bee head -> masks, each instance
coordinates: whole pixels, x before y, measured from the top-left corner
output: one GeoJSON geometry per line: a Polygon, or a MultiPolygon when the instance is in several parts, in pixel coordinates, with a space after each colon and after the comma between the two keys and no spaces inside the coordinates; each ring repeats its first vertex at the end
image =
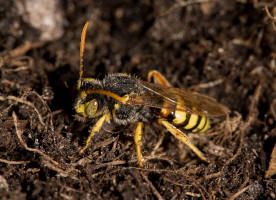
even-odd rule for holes
{"type": "Polygon", "coordinates": [[[102,85],[100,81],[96,79],[90,78],[83,78],[78,81],[77,89],[80,91],[76,100],[75,107],[75,111],[79,114],[85,117],[89,117],[92,118],[97,117],[103,114],[105,109],[104,108],[104,98],[102,95],[96,94],[90,94],[88,91],[91,89],[101,89],[102,85]]]}

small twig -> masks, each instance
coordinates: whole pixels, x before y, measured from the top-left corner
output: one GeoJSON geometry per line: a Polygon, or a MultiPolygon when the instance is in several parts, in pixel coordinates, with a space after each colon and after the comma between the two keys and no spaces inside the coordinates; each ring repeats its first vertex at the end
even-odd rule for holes
{"type": "Polygon", "coordinates": [[[249,107],[249,113],[246,121],[241,128],[240,142],[238,143],[240,144],[238,149],[234,156],[227,161],[223,168],[229,164],[238,157],[238,156],[241,152],[243,144],[244,136],[245,136],[245,132],[248,128],[254,121],[256,118],[258,113],[257,106],[260,96],[263,83],[263,80],[261,80],[254,93],[252,101],[249,107]]]}
{"type": "Polygon", "coordinates": [[[184,193],[189,196],[200,198],[202,196],[200,194],[189,192],[184,193]]]}
{"type": "Polygon", "coordinates": [[[271,157],[269,162],[269,166],[266,172],[265,173],[265,178],[269,178],[274,175],[276,174],[276,142],[273,149],[273,150],[271,154],[271,157]]]}
{"type": "Polygon", "coordinates": [[[52,112],[47,114],[44,118],[44,119],[49,117],[50,115],[54,116],[59,114],[63,112],[63,110],[61,109],[57,110],[56,110],[52,112]]]}
{"type": "Polygon", "coordinates": [[[151,156],[154,156],[161,145],[162,144],[165,137],[165,134],[163,133],[162,132],[161,136],[153,149],[151,153],[151,156]]]}
{"type": "Polygon", "coordinates": [[[163,200],[164,199],[159,192],[154,186],[150,180],[148,179],[147,174],[146,176],[144,172],[141,172],[141,174],[145,181],[148,183],[154,194],[157,198],[159,200],[163,200]]]}
{"type": "Polygon", "coordinates": [[[52,131],[54,131],[53,118],[52,112],[50,108],[43,98],[40,96],[42,95],[40,95],[35,91],[31,91],[31,94],[33,94],[37,96],[42,103],[46,108],[50,114],[50,127],[52,131]]]}
{"type": "Polygon", "coordinates": [[[257,116],[258,112],[257,107],[260,97],[262,87],[263,83],[263,80],[261,80],[254,93],[252,101],[249,107],[249,113],[246,121],[241,128],[240,143],[240,145],[236,153],[227,163],[229,164],[240,154],[243,144],[243,142],[245,134],[246,129],[253,123],[257,116]]]}
{"type": "Polygon", "coordinates": [[[64,170],[63,170],[58,162],[54,160],[49,156],[38,149],[28,147],[26,143],[24,141],[22,137],[23,133],[22,129],[18,128],[18,120],[17,116],[14,111],[12,114],[12,115],[17,136],[20,142],[25,149],[31,152],[33,152],[37,153],[42,156],[45,160],[42,160],[42,164],[43,163],[49,168],[55,171],[60,175],[65,177],[69,177],[73,179],[77,179],[75,175],[71,173],[73,170],[74,169],[64,170]]]}
{"type": "Polygon", "coordinates": [[[144,161],[147,162],[151,160],[158,160],[165,161],[171,165],[175,164],[174,163],[174,161],[169,158],[167,158],[165,157],[166,153],[162,152],[164,153],[157,154],[159,155],[153,154],[155,155],[144,156],[144,161]]]}
{"type": "Polygon", "coordinates": [[[19,129],[18,126],[18,120],[17,116],[14,111],[12,114],[12,115],[14,122],[15,127],[17,136],[20,142],[26,150],[33,152],[35,152],[39,154],[57,166],[59,166],[59,163],[54,160],[49,156],[41,151],[37,149],[28,147],[26,143],[24,141],[22,137],[23,133],[22,129],[19,129]]]}
{"type": "Polygon", "coordinates": [[[14,49],[8,53],[11,58],[17,57],[24,54],[28,51],[29,51],[31,47],[31,43],[30,41],[26,41],[24,44],[14,49]]]}
{"type": "Polygon", "coordinates": [[[273,99],[272,103],[270,105],[270,112],[274,118],[275,121],[276,119],[276,110],[275,112],[276,104],[276,99],[273,99]]]}
{"type": "Polygon", "coordinates": [[[114,160],[116,161],[107,162],[109,163],[104,163],[97,165],[94,167],[93,166],[93,170],[99,169],[99,168],[111,166],[122,165],[126,163],[126,161],[120,160],[114,160]]]}
{"type": "Polygon", "coordinates": [[[163,180],[172,184],[182,187],[195,187],[193,185],[189,184],[185,184],[177,182],[174,181],[166,177],[164,177],[163,180]]]}
{"type": "Polygon", "coordinates": [[[0,68],[4,65],[9,64],[12,59],[17,57],[23,55],[30,50],[30,49],[39,47],[43,45],[45,43],[41,42],[37,42],[31,43],[30,41],[26,41],[24,44],[14,49],[7,54],[3,56],[0,56],[0,68]]]}
{"type": "Polygon", "coordinates": [[[262,87],[263,83],[263,79],[262,78],[256,89],[254,93],[252,101],[249,107],[249,114],[248,114],[246,122],[242,125],[241,129],[240,140],[238,149],[234,155],[229,159],[227,161],[219,172],[211,174],[206,176],[208,178],[206,179],[214,178],[221,175],[221,172],[225,170],[224,169],[240,155],[242,149],[243,143],[244,138],[246,129],[253,123],[257,116],[258,112],[257,107],[260,97],[262,87]]]}
{"type": "Polygon", "coordinates": [[[54,171],[56,171],[59,175],[60,176],[65,177],[69,177],[75,180],[79,180],[78,179],[74,173],[71,172],[76,171],[75,169],[71,169],[65,170],[59,167],[54,163],[53,162],[49,162],[46,160],[42,160],[42,163],[46,165],[49,168],[54,171]]]}
{"type": "Polygon", "coordinates": [[[258,110],[257,107],[260,97],[261,91],[263,84],[263,80],[262,78],[256,89],[254,93],[252,101],[249,107],[249,113],[246,121],[244,125],[242,126],[241,131],[242,136],[244,136],[245,132],[245,131],[253,122],[256,118],[258,114],[258,110]]]}
{"type": "MultiPolygon", "coordinates": [[[[205,200],[206,200],[206,197],[205,197],[203,192],[200,186],[194,182],[192,184],[196,189],[197,187],[197,189],[200,193],[202,198],[205,200]]],[[[209,197],[209,199],[210,199],[210,198],[209,197]]]]}
{"type": "Polygon", "coordinates": [[[214,87],[222,83],[223,83],[223,79],[217,79],[217,80],[206,83],[202,83],[197,85],[190,88],[192,90],[197,90],[201,88],[202,89],[204,89],[214,87]]]}
{"type": "Polygon", "coordinates": [[[218,177],[219,176],[222,174],[222,171],[217,172],[212,174],[210,174],[206,176],[205,177],[206,180],[218,177]]]}
{"type": "Polygon", "coordinates": [[[248,185],[248,186],[242,189],[233,195],[229,200],[234,200],[243,193],[251,187],[253,185],[248,185]]]}
{"type": "Polygon", "coordinates": [[[4,159],[0,159],[0,162],[5,163],[11,165],[15,165],[26,164],[30,162],[28,161],[11,161],[4,159]]]}
{"type": "Polygon", "coordinates": [[[169,14],[174,10],[181,7],[186,7],[190,5],[204,3],[215,1],[217,0],[194,0],[184,1],[178,0],[177,3],[176,3],[167,10],[159,15],[159,17],[161,17],[169,14]]]}
{"type": "Polygon", "coordinates": [[[17,72],[26,70],[29,68],[26,66],[20,66],[20,67],[13,69],[6,69],[5,72],[17,72]]]}
{"type": "Polygon", "coordinates": [[[43,126],[45,126],[45,122],[44,124],[43,119],[40,113],[36,107],[30,102],[21,98],[20,98],[13,96],[8,96],[6,97],[0,96],[0,101],[3,101],[9,99],[7,100],[12,100],[17,102],[25,104],[29,106],[34,109],[34,110],[37,114],[40,122],[43,126]]]}
{"type": "Polygon", "coordinates": [[[276,30],[276,25],[275,24],[276,20],[276,16],[272,16],[270,12],[269,11],[267,6],[264,7],[266,12],[268,16],[272,21],[272,25],[275,32],[276,30]]]}

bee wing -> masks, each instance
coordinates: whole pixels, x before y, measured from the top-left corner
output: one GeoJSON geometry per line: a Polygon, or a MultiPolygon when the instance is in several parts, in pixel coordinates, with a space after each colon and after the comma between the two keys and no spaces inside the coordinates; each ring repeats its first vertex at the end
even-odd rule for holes
{"type": "Polygon", "coordinates": [[[205,95],[194,92],[184,91],[177,88],[171,88],[173,89],[169,89],[171,93],[176,95],[177,96],[184,102],[184,106],[194,111],[195,110],[199,113],[206,114],[207,116],[216,117],[223,116],[229,113],[229,109],[223,105],[217,102],[215,99],[205,95]]]}
{"type": "Polygon", "coordinates": [[[142,105],[160,109],[165,108],[169,110],[174,111],[177,105],[177,99],[172,96],[173,95],[170,96],[165,89],[167,88],[160,85],[159,85],[137,80],[139,84],[139,92],[136,91],[132,93],[130,93],[129,97],[130,97],[127,103],[137,105],[142,105]]]}
{"type": "Polygon", "coordinates": [[[226,115],[229,111],[229,109],[212,98],[195,92],[181,90],[181,89],[162,86],[160,85],[142,81],[141,80],[137,80],[139,84],[142,88],[140,93],[136,93],[130,94],[130,98],[128,102],[129,104],[143,105],[162,109],[163,108],[173,111],[177,110],[186,112],[191,114],[196,113],[194,114],[205,115],[215,117],[222,116],[226,115]]]}

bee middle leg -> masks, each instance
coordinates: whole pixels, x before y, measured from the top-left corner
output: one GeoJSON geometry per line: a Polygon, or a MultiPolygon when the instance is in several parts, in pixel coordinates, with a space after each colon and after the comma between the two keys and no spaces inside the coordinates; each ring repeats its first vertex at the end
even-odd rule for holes
{"type": "Polygon", "coordinates": [[[105,121],[109,122],[110,120],[110,114],[104,114],[96,123],[92,128],[90,131],[90,135],[88,137],[86,141],[86,145],[78,152],[81,154],[87,149],[94,135],[98,132],[99,132],[103,125],[105,121]]]}
{"type": "Polygon", "coordinates": [[[171,85],[167,80],[161,73],[156,70],[152,70],[148,73],[148,77],[147,78],[150,83],[153,77],[153,82],[164,86],[171,87],[171,85]]]}
{"type": "Polygon", "coordinates": [[[192,149],[195,154],[202,160],[208,163],[210,163],[210,162],[204,155],[189,139],[185,133],[184,133],[176,127],[170,123],[166,120],[161,118],[162,119],[158,119],[158,123],[162,125],[173,135],[180,141],[183,143],[184,143],[191,149],[192,149]]]}
{"type": "Polygon", "coordinates": [[[142,131],[143,127],[143,122],[137,122],[136,128],[135,130],[134,139],[136,148],[137,158],[139,166],[139,167],[143,168],[142,156],[141,149],[141,142],[143,130],[142,131]]]}

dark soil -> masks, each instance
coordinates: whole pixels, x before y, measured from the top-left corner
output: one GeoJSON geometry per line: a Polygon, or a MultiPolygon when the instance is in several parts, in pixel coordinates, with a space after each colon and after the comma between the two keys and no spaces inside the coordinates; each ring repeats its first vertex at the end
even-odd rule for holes
{"type": "Polygon", "coordinates": [[[25,13],[20,13],[14,1],[1,0],[0,5],[0,183],[0,199],[272,199],[276,198],[276,175],[265,178],[272,150],[276,140],[276,63],[276,31],[273,16],[276,6],[274,1],[226,0],[208,1],[208,3],[190,0],[191,4],[176,3],[187,1],[147,0],[138,1],[124,0],[93,1],[89,0],[62,0],[58,12],[62,12],[62,38],[46,41],[41,38],[41,30],[32,26],[24,17],[25,13]],[[230,119],[225,124],[225,118],[211,119],[212,127],[207,133],[202,135],[190,134],[194,143],[211,160],[210,164],[204,163],[189,149],[178,141],[155,122],[145,125],[142,150],[145,162],[144,170],[138,167],[133,138],[134,126],[118,127],[108,126],[93,138],[91,145],[82,156],[78,152],[85,142],[92,121],[80,120],[74,111],[74,101],[76,97],[76,83],[79,77],[79,47],[81,30],[86,21],[91,22],[87,35],[85,57],[85,76],[101,78],[108,73],[125,72],[146,80],[148,70],[157,69],[176,87],[184,89],[197,89],[199,92],[215,98],[231,110],[230,119]],[[265,12],[265,5],[272,16],[265,12]]]}

